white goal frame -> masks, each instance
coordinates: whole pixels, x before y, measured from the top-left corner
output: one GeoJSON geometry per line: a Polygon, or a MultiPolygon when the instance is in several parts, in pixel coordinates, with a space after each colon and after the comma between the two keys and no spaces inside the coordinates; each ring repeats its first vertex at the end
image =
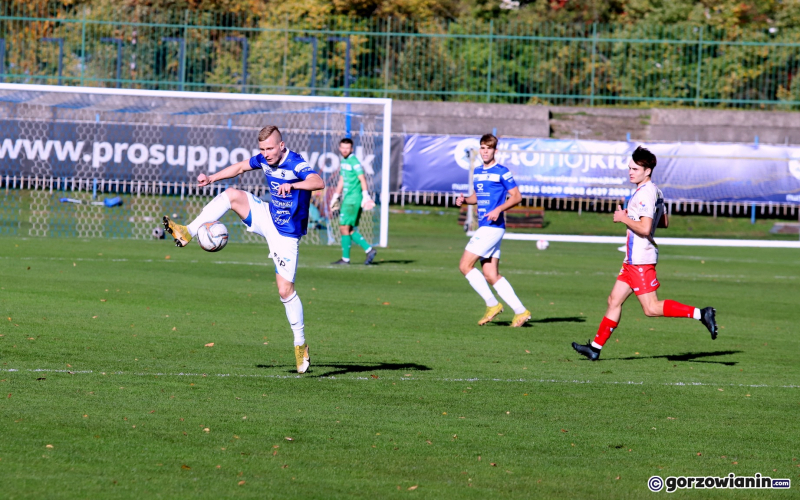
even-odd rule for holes
{"type": "Polygon", "coordinates": [[[383,106],[382,157],[382,164],[380,196],[380,223],[379,246],[384,247],[388,246],[388,234],[390,191],[391,135],[392,98],[327,97],[323,96],[309,96],[262,94],[243,94],[208,92],[172,91],[133,89],[122,89],[41,85],[6,83],[0,83],[0,90],[58,93],[88,94],[149,97],[201,100],[263,101],[354,105],[379,105],[383,106]]]}

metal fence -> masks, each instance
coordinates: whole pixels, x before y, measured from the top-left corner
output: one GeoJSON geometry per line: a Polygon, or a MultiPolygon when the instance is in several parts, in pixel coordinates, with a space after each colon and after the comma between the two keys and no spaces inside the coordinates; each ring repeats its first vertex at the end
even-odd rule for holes
{"type": "Polygon", "coordinates": [[[322,27],[295,20],[194,12],[153,12],[123,6],[110,10],[63,6],[47,11],[34,11],[20,3],[5,3],[0,12],[0,80],[11,82],[182,90],[393,97],[402,99],[595,105],[702,106],[769,109],[800,109],[800,37],[800,30],[759,31],[735,34],[700,26],[590,25],[527,24],[497,21],[417,25],[390,19],[327,19],[322,27]]]}

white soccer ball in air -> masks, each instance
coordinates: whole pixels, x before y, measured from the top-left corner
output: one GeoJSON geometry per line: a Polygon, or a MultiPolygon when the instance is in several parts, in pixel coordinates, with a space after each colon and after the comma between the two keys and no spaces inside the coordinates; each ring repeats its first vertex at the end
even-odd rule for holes
{"type": "Polygon", "coordinates": [[[537,241],[536,245],[539,250],[545,250],[549,247],[549,243],[547,240],[541,239],[537,241]]]}
{"type": "Polygon", "coordinates": [[[224,248],[228,241],[228,231],[225,225],[218,221],[203,223],[198,230],[197,235],[197,240],[200,246],[205,250],[211,252],[215,252],[224,248]]]}

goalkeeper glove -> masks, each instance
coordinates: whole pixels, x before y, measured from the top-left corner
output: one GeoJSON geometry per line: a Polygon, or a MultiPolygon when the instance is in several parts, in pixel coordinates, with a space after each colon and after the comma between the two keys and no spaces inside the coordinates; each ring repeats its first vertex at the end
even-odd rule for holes
{"type": "Polygon", "coordinates": [[[365,210],[371,210],[375,207],[375,203],[367,190],[362,190],[362,197],[361,208],[365,210]]]}
{"type": "Polygon", "coordinates": [[[340,193],[334,193],[330,203],[330,210],[333,211],[338,211],[340,207],[341,203],[340,200],[340,193]]]}

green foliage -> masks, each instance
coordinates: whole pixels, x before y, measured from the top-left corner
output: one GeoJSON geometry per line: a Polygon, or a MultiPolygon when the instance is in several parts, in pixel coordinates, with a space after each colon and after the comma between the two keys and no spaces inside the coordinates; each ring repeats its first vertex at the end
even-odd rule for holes
{"type": "Polygon", "coordinates": [[[229,37],[248,39],[248,92],[323,93],[342,96],[347,73],[352,95],[373,96],[389,95],[409,99],[464,100],[518,103],[711,106],[796,109],[800,106],[800,2],[666,1],[647,0],[576,2],[527,2],[516,11],[499,9],[499,2],[476,0],[457,2],[354,0],[252,3],[187,5],[188,9],[136,2],[121,6],[106,0],[77,4],[11,3],[0,20],[0,34],[6,39],[6,80],[56,84],[58,44],[41,42],[42,37],[64,38],[62,83],[115,86],[117,66],[121,69],[121,83],[125,87],[241,91],[243,47],[229,37]],[[351,43],[350,66],[345,68],[345,43],[330,41],[331,36],[348,36],[351,43]],[[116,46],[101,38],[124,40],[122,59],[117,60],[116,46]],[[297,37],[316,38],[317,54],[297,37]],[[118,17],[135,24],[108,23],[118,17]]]}

